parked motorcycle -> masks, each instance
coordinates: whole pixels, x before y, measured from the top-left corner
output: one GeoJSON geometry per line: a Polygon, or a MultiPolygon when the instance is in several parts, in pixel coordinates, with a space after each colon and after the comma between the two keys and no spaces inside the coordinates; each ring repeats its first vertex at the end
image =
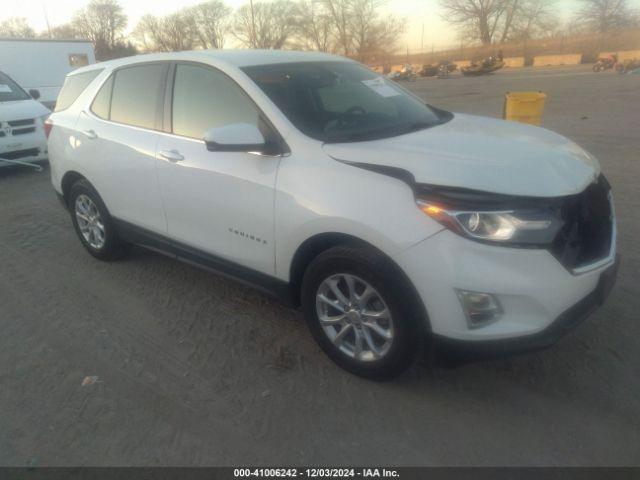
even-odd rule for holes
{"type": "Polygon", "coordinates": [[[490,56],[480,61],[476,61],[472,62],[469,66],[461,68],[461,73],[465,76],[478,76],[492,73],[504,67],[505,64],[502,58],[498,57],[490,56]]]}
{"type": "Polygon", "coordinates": [[[628,73],[635,70],[640,68],[640,60],[636,59],[632,59],[628,60],[623,61],[625,62],[620,62],[616,63],[615,67],[614,67],[617,72],[621,74],[628,73]]]}
{"type": "Polygon", "coordinates": [[[593,65],[592,70],[595,72],[600,72],[606,70],[613,69],[618,63],[617,56],[612,54],[607,57],[602,57],[597,59],[596,63],[593,65]]]}
{"type": "Polygon", "coordinates": [[[412,65],[406,64],[401,71],[390,73],[387,77],[395,81],[403,81],[414,82],[418,76],[413,69],[412,65]]]}
{"type": "Polygon", "coordinates": [[[441,78],[449,75],[449,74],[457,69],[457,65],[454,63],[447,60],[444,60],[439,62],[431,64],[425,64],[419,74],[424,77],[428,77],[437,76],[441,78]]]}

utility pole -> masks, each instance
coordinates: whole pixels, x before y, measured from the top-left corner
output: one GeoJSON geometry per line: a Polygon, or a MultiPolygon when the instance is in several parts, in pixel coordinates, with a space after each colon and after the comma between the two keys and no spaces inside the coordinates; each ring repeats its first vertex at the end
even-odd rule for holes
{"type": "Polygon", "coordinates": [[[251,25],[251,40],[252,48],[258,48],[257,45],[256,39],[255,18],[254,7],[253,0],[250,0],[251,25]]]}
{"type": "Polygon", "coordinates": [[[47,28],[49,36],[49,38],[53,38],[50,24],[44,0],[43,0],[42,5],[43,10],[47,28]]]}

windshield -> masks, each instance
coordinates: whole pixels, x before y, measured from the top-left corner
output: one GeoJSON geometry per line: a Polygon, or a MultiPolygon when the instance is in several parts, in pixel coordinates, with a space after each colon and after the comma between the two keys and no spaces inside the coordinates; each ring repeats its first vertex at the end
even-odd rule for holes
{"type": "Polygon", "coordinates": [[[21,87],[8,76],[0,71],[0,102],[15,101],[22,100],[26,100],[31,98],[21,87]]]}
{"type": "Polygon", "coordinates": [[[389,80],[356,63],[339,62],[308,62],[246,67],[242,70],[264,91],[298,129],[313,138],[329,143],[363,141],[395,136],[430,127],[448,120],[447,114],[431,108],[389,80]]]}

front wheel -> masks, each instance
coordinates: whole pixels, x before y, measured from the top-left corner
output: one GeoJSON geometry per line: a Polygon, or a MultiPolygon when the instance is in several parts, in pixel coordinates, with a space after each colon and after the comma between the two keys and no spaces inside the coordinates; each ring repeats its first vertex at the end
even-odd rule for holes
{"type": "Polygon", "coordinates": [[[357,375],[372,379],[387,379],[397,376],[409,367],[415,357],[420,338],[420,330],[415,309],[402,282],[388,260],[379,253],[355,247],[341,246],[328,250],[317,257],[310,265],[305,274],[302,287],[302,300],[306,321],[313,336],[327,355],[341,367],[357,375]]]}

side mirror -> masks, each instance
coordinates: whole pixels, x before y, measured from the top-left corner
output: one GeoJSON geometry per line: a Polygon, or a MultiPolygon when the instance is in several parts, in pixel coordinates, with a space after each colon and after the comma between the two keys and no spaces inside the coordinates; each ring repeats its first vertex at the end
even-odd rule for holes
{"type": "Polygon", "coordinates": [[[261,153],[267,155],[276,155],[280,153],[278,147],[271,142],[266,141],[258,127],[252,124],[244,123],[235,123],[212,128],[205,132],[203,139],[209,151],[222,152],[252,152],[261,153]]]}
{"type": "Polygon", "coordinates": [[[37,100],[39,99],[41,95],[38,89],[30,89],[29,92],[30,95],[33,99],[37,100]]]}

